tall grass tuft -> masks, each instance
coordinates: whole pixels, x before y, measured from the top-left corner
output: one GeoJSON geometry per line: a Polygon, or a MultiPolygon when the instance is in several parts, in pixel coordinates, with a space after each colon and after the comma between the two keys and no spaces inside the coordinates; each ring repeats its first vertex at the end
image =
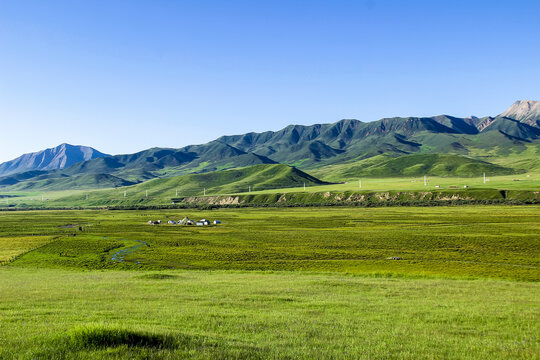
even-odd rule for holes
{"type": "Polygon", "coordinates": [[[72,346],[79,348],[102,348],[119,346],[138,347],[163,348],[172,348],[175,344],[173,337],[165,335],[133,330],[121,327],[113,326],[102,324],[93,324],[76,327],[70,331],[69,338],[72,346]]]}
{"type": "Polygon", "coordinates": [[[176,275],[167,274],[157,273],[148,273],[150,274],[145,274],[136,276],[136,278],[142,279],[155,280],[162,280],[173,279],[179,277],[176,275]]]}

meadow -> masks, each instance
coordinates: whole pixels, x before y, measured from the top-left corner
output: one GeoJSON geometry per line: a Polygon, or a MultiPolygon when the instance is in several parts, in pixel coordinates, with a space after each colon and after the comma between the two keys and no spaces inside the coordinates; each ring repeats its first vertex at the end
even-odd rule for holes
{"type": "MultiPolygon", "coordinates": [[[[334,191],[380,191],[403,190],[426,190],[430,191],[441,188],[447,189],[453,186],[460,188],[466,186],[477,189],[516,189],[529,190],[540,189],[540,174],[536,173],[527,173],[527,174],[492,176],[487,175],[485,184],[481,174],[477,177],[442,177],[430,176],[426,177],[426,186],[423,177],[386,177],[382,178],[370,177],[361,177],[330,185],[309,186],[305,189],[302,187],[280,189],[281,192],[295,192],[306,191],[311,192],[334,191]]],[[[274,190],[266,190],[259,193],[270,193],[274,190]]]]}
{"type": "Polygon", "coordinates": [[[313,359],[414,359],[423,358],[478,359],[537,358],[540,353],[540,286],[540,206],[463,206],[426,208],[321,208],[121,211],[37,211],[0,213],[0,255],[8,260],[0,268],[0,359],[136,358],[255,359],[313,359]],[[184,218],[222,220],[220,225],[204,227],[147,224],[148,220],[184,218]]]}
{"type": "Polygon", "coordinates": [[[537,281],[540,262],[538,239],[540,231],[540,206],[470,206],[465,207],[405,208],[324,208],[264,209],[221,209],[208,211],[190,210],[116,211],[45,211],[4,213],[0,214],[0,242],[10,246],[19,237],[27,238],[49,236],[53,241],[21,256],[11,266],[31,266],[55,268],[116,269],[153,269],[331,271],[391,276],[426,276],[433,275],[449,277],[496,278],[537,281]],[[186,216],[196,220],[202,218],[221,220],[222,224],[208,227],[146,224],[150,220],[179,220],[186,216]],[[115,253],[137,246],[137,251],[126,251],[122,261],[111,261],[115,253]]]}

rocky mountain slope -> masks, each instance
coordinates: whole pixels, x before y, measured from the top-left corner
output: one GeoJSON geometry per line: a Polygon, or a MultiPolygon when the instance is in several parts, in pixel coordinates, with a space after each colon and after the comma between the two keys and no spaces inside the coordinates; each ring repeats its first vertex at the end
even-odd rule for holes
{"type": "Polygon", "coordinates": [[[37,152],[25,154],[13,160],[0,164],[0,176],[4,176],[19,173],[36,170],[48,170],[63,169],[79,162],[110,156],[110,155],[102,153],[90,147],[76,145],[72,145],[64,143],[56,147],[47,149],[37,152]]]}
{"type": "Polygon", "coordinates": [[[517,101],[507,110],[500,115],[502,116],[514,119],[532,126],[540,127],[540,101],[523,100],[521,101],[517,101]]]}

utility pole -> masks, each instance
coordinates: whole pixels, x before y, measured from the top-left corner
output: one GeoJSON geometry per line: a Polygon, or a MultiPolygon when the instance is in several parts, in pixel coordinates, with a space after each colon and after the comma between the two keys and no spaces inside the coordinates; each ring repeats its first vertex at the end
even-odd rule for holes
{"type": "Polygon", "coordinates": [[[303,185],[304,188],[304,192],[306,189],[306,185],[304,181],[304,187],[303,185]]]}
{"type": "Polygon", "coordinates": [[[176,197],[178,197],[178,189],[176,189],[176,197]]]}
{"type": "Polygon", "coordinates": [[[359,181],[359,189],[363,188],[362,187],[362,183],[360,179],[359,181]]]}
{"type": "Polygon", "coordinates": [[[249,191],[247,192],[251,192],[251,186],[249,186],[249,191]]]}
{"type": "Polygon", "coordinates": [[[203,196],[206,196],[206,188],[204,188],[203,192],[203,196]]]}
{"type": "Polygon", "coordinates": [[[44,197],[42,193],[41,199],[42,203],[44,201],[44,197]]]}
{"type": "Polygon", "coordinates": [[[427,178],[425,174],[424,176],[424,186],[428,185],[427,184],[427,178]]]}
{"type": "Polygon", "coordinates": [[[148,190],[146,190],[146,198],[148,198],[148,190]]]}
{"type": "Polygon", "coordinates": [[[483,183],[485,184],[486,183],[486,179],[485,172],[483,174],[483,183]]]}
{"type": "Polygon", "coordinates": [[[88,200],[88,196],[89,197],[87,192],[86,196],[86,200],[88,200]]]}
{"type": "Polygon", "coordinates": [[[126,191],[124,191],[124,197],[128,196],[127,195],[126,191]]]}

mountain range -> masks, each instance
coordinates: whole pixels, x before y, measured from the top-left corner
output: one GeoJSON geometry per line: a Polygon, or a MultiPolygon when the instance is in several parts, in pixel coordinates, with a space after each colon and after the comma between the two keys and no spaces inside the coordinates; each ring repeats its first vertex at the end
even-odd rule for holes
{"type": "Polygon", "coordinates": [[[414,175],[415,171],[446,176],[472,176],[481,166],[494,174],[506,174],[540,168],[540,101],[516,101],[506,112],[494,117],[474,117],[462,118],[445,115],[429,117],[394,117],[371,122],[348,119],[329,124],[291,125],[280,130],[221,137],[206,144],[187,146],[179,149],[153,148],[133,154],[108,156],[88,147],[72,147],[66,144],[38,153],[24,155],[8,163],[0,164],[0,186],[7,190],[96,188],[131,185],[152,179],[238,168],[262,164],[286,164],[315,174],[325,179],[336,178],[336,173],[344,178],[358,176],[391,176],[414,175]],[[428,154],[448,154],[453,155],[433,157],[428,154]],[[410,164],[401,170],[399,164],[410,164]]]}

